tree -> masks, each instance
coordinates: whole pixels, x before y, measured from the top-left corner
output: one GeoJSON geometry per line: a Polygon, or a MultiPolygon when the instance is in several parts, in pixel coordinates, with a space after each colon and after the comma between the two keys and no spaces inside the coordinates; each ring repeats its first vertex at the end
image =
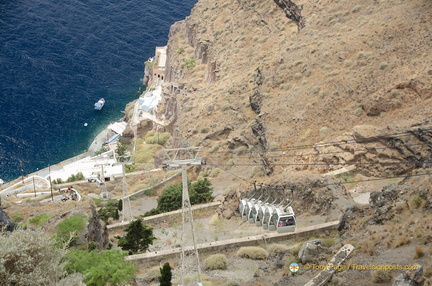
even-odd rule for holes
{"type": "Polygon", "coordinates": [[[191,184],[190,189],[190,194],[191,204],[206,203],[212,200],[213,198],[212,194],[213,190],[213,188],[211,188],[211,182],[206,178],[203,179],[195,182],[191,184]]]}
{"type": "MultiPolygon", "coordinates": [[[[162,194],[158,197],[158,204],[157,208],[145,213],[144,216],[147,216],[179,209],[182,207],[182,183],[174,184],[163,190],[162,194]]],[[[191,205],[196,204],[210,202],[213,198],[212,194],[213,188],[211,188],[211,182],[206,178],[193,183],[188,183],[189,194],[190,200],[191,205]]]]}
{"type": "Polygon", "coordinates": [[[169,263],[167,261],[163,266],[163,268],[160,268],[160,271],[161,275],[159,278],[160,286],[170,286],[172,285],[171,281],[172,277],[171,267],[169,263]]]}
{"type": "Polygon", "coordinates": [[[118,244],[122,249],[128,251],[132,253],[144,252],[148,249],[150,244],[153,244],[153,240],[156,239],[153,235],[153,229],[147,225],[144,225],[140,219],[131,222],[126,228],[126,235],[121,237],[116,237],[119,239],[118,244]]]}
{"type": "Polygon", "coordinates": [[[157,209],[158,208],[160,212],[168,212],[173,210],[180,209],[182,205],[182,183],[176,183],[178,184],[174,184],[163,190],[162,194],[159,196],[158,201],[157,199],[158,203],[157,209]]]}
{"type": "Polygon", "coordinates": [[[102,221],[104,221],[106,224],[110,217],[115,219],[119,219],[118,212],[119,203],[113,201],[109,201],[106,205],[99,210],[98,213],[102,221]]]}
{"type": "MultiPolygon", "coordinates": [[[[124,156],[129,146],[123,143],[122,138],[118,141],[116,151],[116,154],[119,156],[124,156]]],[[[120,163],[121,162],[124,162],[124,158],[119,158],[120,163]]]]}
{"type": "Polygon", "coordinates": [[[122,211],[123,207],[123,201],[124,200],[120,199],[118,201],[118,207],[117,205],[118,211],[122,211]]]}
{"type": "Polygon", "coordinates": [[[91,286],[116,285],[122,285],[129,284],[131,280],[135,277],[136,267],[133,263],[123,260],[128,253],[115,249],[101,251],[97,250],[93,250],[89,252],[82,250],[72,250],[66,255],[65,260],[67,264],[66,269],[69,274],[79,272],[83,275],[85,284],[91,286]]]}

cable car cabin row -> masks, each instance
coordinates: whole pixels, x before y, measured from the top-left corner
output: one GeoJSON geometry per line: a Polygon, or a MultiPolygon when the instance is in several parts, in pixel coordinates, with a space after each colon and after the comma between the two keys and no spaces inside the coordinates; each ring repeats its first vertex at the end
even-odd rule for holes
{"type": "Polygon", "coordinates": [[[295,214],[291,206],[287,206],[289,207],[276,206],[268,203],[262,204],[262,202],[254,199],[248,201],[244,207],[239,206],[239,210],[241,210],[242,220],[247,221],[252,224],[255,223],[256,226],[261,226],[265,229],[271,230],[271,231],[275,230],[279,233],[294,232],[296,227],[296,219],[295,214]]]}

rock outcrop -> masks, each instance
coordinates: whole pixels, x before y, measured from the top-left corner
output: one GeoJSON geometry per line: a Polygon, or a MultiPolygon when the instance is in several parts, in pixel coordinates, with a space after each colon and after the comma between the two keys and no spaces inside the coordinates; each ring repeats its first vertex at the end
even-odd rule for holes
{"type": "Polygon", "coordinates": [[[322,241],[321,239],[317,239],[315,240],[311,240],[304,243],[301,248],[298,254],[298,256],[299,262],[304,264],[309,263],[317,263],[321,260],[323,259],[325,254],[329,253],[329,250],[321,245],[322,241]]]}
{"type": "MultiPolygon", "coordinates": [[[[323,173],[354,163],[359,173],[368,176],[387,176],[404,174],[418,167],[430,157],[431,136],[429,128],[432,86],[429,55],[431,51],[429,25],[432,20],[427,2],[417,0],[408,2],[374,1],[342,3],[280,0],[266,1],[201,1],[196,4],[188,18],[173,25],[170,30],[168,45],[163,107],[164,115],[173,118],[173,137],[186,137],[189,145],[219,146],[219,152],[225,150],[232,158],[214,159],[215,164],[221,164],[230,159],[236,161],[236,155],[248,153],[249,157],[241,159],[243,164],[259,164],[266,176],[273,176],[288,168],[298,171],[311,170],[323,173]],[[229,138],[216,138],[207,135],[232,125],[229,138]],[[241,138],[246,143],[233,148],[234,138],[241,138]],[[374,140],[362,141],[366,137],[377,136],[374,140]],[[173,86],[183,86],[174,91],[173,86]]],[[[242,175],[249,177],[257,174],[255,168],[250,168],[242,175]]],[[[226,167],[237,172],[242,168],[226,167]]]]}
{"type": "Polygon", "coordinates": [[[11,221],[7,215],[3,210],[4,209],[0,208],[0,231],[4,229],[7,231],[13,231],[16,227],[17,225],[13,222],[11,221]]]}
{"type": "Polygon", "coordinates": [[[109,237],[108,230],[105,224],[102,223],[97,212],[93,206],[91,206],[91,213],[92,215],[87,226],[87,243],[89,244],[93,242],[97,245],[98,249],[102,250],[107,249],[109,242],[109,237]]]}
{"type": "Polygon", "coordinates": [[[423,275],[423,266],[418,264],[415,265],[418,267],[417,270],[411,271],[406,271],[402,273],[399,274],[395,279],[393,286],[419,286],[423,285],[425,281],[425,277],[423,275]]]}
{"type": "Polygon", "coordinates": [[[394,211],[390,211],[395,207],[397,201],[400,194],[409,189],[409,187],[400,185],[390,185],[383,188],[383,190],[375,192],[371,192],[369,202],[370,205],[374,211],[373,215],[369,223],[372,224],[381,224],[388,220],[392,219],[394,215],[394,211]]]}

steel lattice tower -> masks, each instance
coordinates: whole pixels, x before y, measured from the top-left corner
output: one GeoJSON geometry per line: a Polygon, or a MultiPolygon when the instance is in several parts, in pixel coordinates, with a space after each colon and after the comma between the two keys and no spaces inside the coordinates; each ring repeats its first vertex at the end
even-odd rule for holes
{"type": "Polygon", "coordinates": [[[187,285],[191,285],[194,281],[198,286],[202,286],[201,275],[201,270],[198,250],[197,249],[195,232],[190,200],[189,195],[187,177],[187,170],[188,166],[199,165],[204,165],[205,161],[199,158],[198,158],[201,147],[192,147],[188,148],[164,149],[168,160],[163,163],[163,168],[165,169],[169,167],[173,168],[177,168],[181,167],[182,171],[182,221],[181,244],[181,285],[185,286],[185,279],[188,275],[191,280],[187,285]],[[197,274],[195,278],[195,273],[197,274]]]}

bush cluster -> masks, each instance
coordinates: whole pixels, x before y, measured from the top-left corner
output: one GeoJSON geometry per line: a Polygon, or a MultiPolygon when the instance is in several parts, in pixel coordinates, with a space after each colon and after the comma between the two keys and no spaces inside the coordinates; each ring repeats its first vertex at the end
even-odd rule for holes
{"type": "Polygon", "coordinates": [[[105,206],[101,208],[98,212],[100,219],[106,223],[108,222],[109,218],[114,218],[112,219],[118,220],[119,218],[119,211],[122,211],[122,200],[117,200],[119,201],[109,201],[105,206]]]}
{"type": "Polygon", "coordinates": [[[65,260],[67,264],[66,269],[69,274],[79,272],[83,274],[85,284],[91,286],[114,285],[124,285],[131,282],[132,278],[135,278],[136,267],[133,263],[123,260],[128,253],[115,249],[101,251],[95,250],[89,252],[82,250],[72,250],[66,255],[65,260]]]}
{"type": "Polygon", "coordinates": [[[86,218],[84,214],[77,213],[68,218],[64,219],[63,221],[58,224],[56,232],[57,238],[58,243],[63,244],[68,243],[69,247],[75,244],[78,237],[77,234],[83,230],[85,226],[85,218],[86,218]]]}
{"type": "Polygon", "coordinates": [[[260,247],[242,247],[237,251],[237,255],[242,258],[246,258],[256,260],[262,260],[266,259],[269,255],[268,251],[260,247]]]}
{"type": "Polygon", "coordinates": [[[34,231],[19,229],[0,235],[0,285],[26,285],[30,286],[51,285],[55,285],[65,273],[61,261],[64,255],[64,251],[54,247],[54,241],[48,235],[41,231],[34,231]]]}
{"type": "Polygon", "coordinates": [[[37,227],[40,227],[46,222],[54,215],[51,214],[43,214],[36,216],[30,219],[29,222],[31,224],[37,227]]]}
{"type": "Polygon", "coordinates": [[[145,137],[145,142],[148,144],[155,144],[164,145],[169,140],[171,135],[170,134],[169,132],[157,132],[153,130],[152,130],[148,132],[145,137]]]}
{"type": "MultiPolygon", "coordinates": [[[[158,204],[157,208],[151,210],[145,213],[144,216],[149,216],[157,214],[171,211],[179,209],[182,207],[182,183],[178,183],[168,187],[164,189],[161,195],[158,199],[158,204]]],[[[196,204],[210,202],[213,198],[212,193],[213,189],[211,186],[211,182],[206,178],[203,179],[190,184],[188,181],[188,188],[190,201],[191,205],[196,204]]]]}
{"type": "Polygon", "coordinates": [[[275,253],[279,254],[287,252],[289,249],[287,245],[281,244],[269,244],[267,248],[270,253],[275,253]]]}
{"type": "Polygon", "coordinates": [[[215,255],[211,255],[204,260],[204,269],[207,270],[216,270],[218,269],[223,270],[227,269],[228,265],[228,262],[226,256],[223,254],[213,254],[215,255]]]}

